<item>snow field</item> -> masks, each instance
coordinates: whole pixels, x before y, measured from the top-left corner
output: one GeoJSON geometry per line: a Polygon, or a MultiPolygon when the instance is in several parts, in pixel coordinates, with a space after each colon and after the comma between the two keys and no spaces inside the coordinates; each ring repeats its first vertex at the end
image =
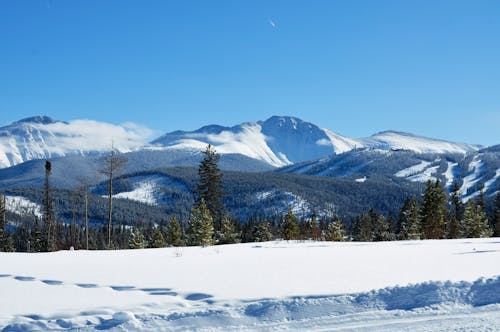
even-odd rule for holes
{"type": "Polygon", "coordinates": [[[410,327],[422,331],[470,327],[464,330],[481,330],[487,326],[500,328],[500,238],[481,239],[409,241],[369,243],[293,242],[272,242],[217,246],[204,248],[195,247],[112,251],[73,251],[35,254],[15,253],[0,253],[0,313],[0,327],[1,331],[89,330],[113,330],[126,331],[149,330],[283,330],[374,330],[395,331],[410,327]]]}

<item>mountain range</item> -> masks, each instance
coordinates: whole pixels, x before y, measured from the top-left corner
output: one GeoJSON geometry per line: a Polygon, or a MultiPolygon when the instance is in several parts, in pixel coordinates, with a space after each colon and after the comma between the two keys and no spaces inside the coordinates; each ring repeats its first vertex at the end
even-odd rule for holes
{"type": "Polygon", "coordinates": [[[191,171],[168,171],[177,167],[196,167],[202,156],[201,152],[210,143],[221,155],[221,169],[234,172],[226,181],[227,191],[232,193],[232,211],[240,216],[250,212],[252,206],[264,206],[272,212],[292,207],[303,210],[319,208],[326,210],[333,204],[337,213],[345,207],[344,216],[363,210],[363,204],[382,207],[386,213],[390,206],[391,194],[387,190],[398,193],[392,198],[399,203],[407,196],[417,193],[428,179],[440,179],[449,191],[457,181],[464,201],[477,196],[482,190],[489,198],[500,190],[500,146],[485,147],[473,144],[458,143],[424,137],[397,131],[384,131],[365,138],[350,138],[294,117],[274,116],[264,121],[249,122],[231,127],[209,125],[194,131],[173,131],[148,142],[151,131],[133,124],[115,125],[90,120],[58,121],[46,116],[38,116],[21,120],[0,128],[0,190],[12,190],[22,188],[40,188],[43,183],[43,165],[45,158],[53,162],[52,184],[58,189],[72,189],[81,185],[83,179],[97,185],[104,179],[99,175],[100,159],[112,146],[126,156],[128,161],[120,176],[128,185],[118,186],[117,198],[130,199],[151,205],[171,204],[176,197],[188,197],[195,178],[191,171]],[[323,194],[316,194],[313,189],[318,186],[317,178],[328,179],[328,186],[322,186],[323,194]],[[363,203],[363,194],[372,201],[363,203]],[[170,174],[181,174],[172,178],[170,174]]]}
{"type": "Polygon", "coordinates": [[[34,159],[52,158],[73,155],[82,155],[105,152],[111,148],[111,143],[120,153],[141,150],[174,150],[186,153],[199,152],[209,144],[213,145],[219,153],[241,155],[260,161],[272,167],[280,167],[304,161],[313,160],[362,148],[386,150],[408,150],[420,153],[453,153],[464,154],[480,150],[481,146],[472,144],[456,143],[394,131],[385,131],[366,138],[349,138],[294,117],[274,116],[264,121],[245,123],[231,127],[212,125],[206,126],[194,131],[175,131],[164,135],[147,144],[145,134],[149,132],[136,126],[126,125],[119,126],[90,120],[77,120],[69,122],[58,121],[46,116],[37,116],[17,121],[0,129],[0,167],[8,167],[34,159]]]}

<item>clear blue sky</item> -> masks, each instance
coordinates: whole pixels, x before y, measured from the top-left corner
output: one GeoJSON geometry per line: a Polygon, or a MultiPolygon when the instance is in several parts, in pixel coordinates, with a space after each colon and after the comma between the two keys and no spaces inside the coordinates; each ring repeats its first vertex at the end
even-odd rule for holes
{"type": "Polygon", "coordinates": [[[145,125],[162,132],[178,129],[191,130],[210,123],[229,125],[265,119],[272,115],[293,115],[351,137],[362,137],[387,129],[407,131],[428,136],[488,145],[500,143],[500,1],[460,0],[400,1],[313,0],[295,1],[250,0],[208,1],[90,1],[50,0],[34,1],[2,0],[0,4],[0,126],[30,115],[44,114],[63,120],[86,118],[115,123],[130,121],[145,125]]]}

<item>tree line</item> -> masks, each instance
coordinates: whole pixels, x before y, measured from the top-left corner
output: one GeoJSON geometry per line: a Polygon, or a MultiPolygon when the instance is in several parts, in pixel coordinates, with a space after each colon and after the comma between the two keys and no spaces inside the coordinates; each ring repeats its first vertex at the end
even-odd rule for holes
{"type": "Polygon", "coordinates": [[[47,160],[45,167],[43,218],[34,217],[32,225],[21,225],[12,230],[7,229],[5,196],[0,196],[0,251],[23,251],[36,252],[69,249],[96,249],[157,248],[169,246],[205,246],[246,242],[259,242],[277,239],[292,240],[337,241],[377,241],[468,238],[500,236],[500,191],[497,195],[493,212],[487,216],[484,193],[464,204],[460,198],[460,188],[456,182],[448,196],[440,181],[428,181],[424,192],[420,198],[416,196],[407,199],[396,216],[391,213],[386,217],[372,209],[354,218],[353,222],[347,223],[335,216],[318,218],[314,212],[310,218],[298,218],[292,210],[268,219],[251,219],[243,224],[234,219],[224,205],[223,174],[218,165],[221,156],[209,145],[204,152],[198,170],[198,183],[194,191],[194,202],[187,220],[179,220],[172,216],[165,225],[144,222],[134,226],[114,225],[112,220],[113,198],[113,178],[118,170],[126,161],[114,152],[106,157],[102,173],[107,176],[109,213],[107,225],[91,226],[88,219],[87,184],[85,192],[85,223],[76,223],[74,215],[70,223],[58,223],[55,216],[50,185],[51,164],[47,160]]]}

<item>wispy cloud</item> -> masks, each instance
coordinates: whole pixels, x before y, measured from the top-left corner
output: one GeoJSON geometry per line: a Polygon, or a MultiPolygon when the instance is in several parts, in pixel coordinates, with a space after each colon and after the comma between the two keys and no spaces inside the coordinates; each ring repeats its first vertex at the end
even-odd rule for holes
{"type": "Polygon", "coordinates": [[[54,142],[46,142],[51,148],[56,149],[67,150],[74,149],[84,151],[101,151],[108,150],[111,146],[111,141],[117,149],[124,152],[141,146],[147,143],[150,138],[156,133],[149,128],[132,122],[128,122],[121,125],[117,125],[91,120],[74,120],[67,123],[59,122],[46,125],[39,125],[41,130],[46,130],[51,132],[56,136],[51,140],[54,142]]]}

